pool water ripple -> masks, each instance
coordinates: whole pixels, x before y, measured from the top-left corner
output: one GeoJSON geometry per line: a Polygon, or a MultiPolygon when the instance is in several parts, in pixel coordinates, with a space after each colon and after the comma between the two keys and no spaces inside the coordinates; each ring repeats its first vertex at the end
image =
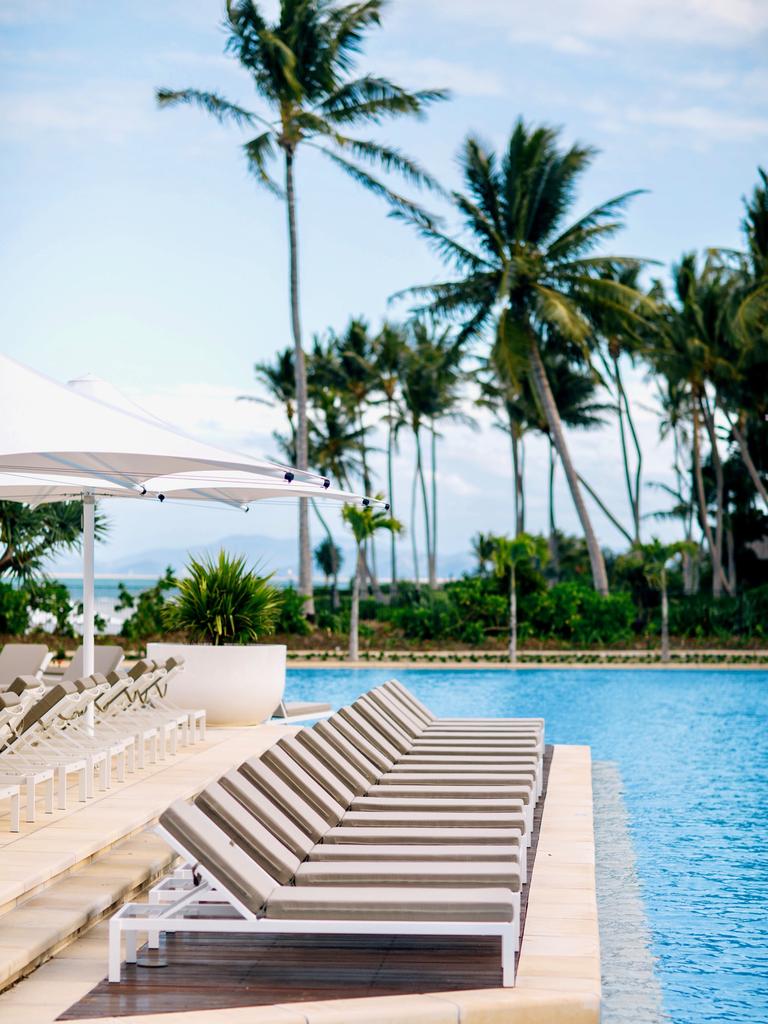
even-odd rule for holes
{"type": "MultiPolygon", "coordinates": [[[[636,863],[636,877],[650,928],[651,951],[663,995],[664,1019],[677,1024],[765,1024],[768,1020],[768,677],[768,672],[727,670],[402,670],[395,673],[440,715],[544,715],[549,742],[590,744],[594,759],[617,764],[636,863]]],[[[391,670],[290,670],[288,690],[289,699],[323,699],[341,705],[394,674],[391,670]]]]}

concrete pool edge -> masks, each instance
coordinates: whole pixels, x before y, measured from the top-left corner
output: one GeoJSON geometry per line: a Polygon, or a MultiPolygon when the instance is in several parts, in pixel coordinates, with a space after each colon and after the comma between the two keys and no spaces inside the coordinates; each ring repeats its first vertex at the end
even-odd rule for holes
{"type": "MultiPolygon", "coordinates": [[[[600,1018],[601,973],[595,873],[591,750],[588,746],[554,746],[529,899],[515,989],[482,989],[298,1003],[90,1019],[92,1024],[115,1022],[122,1024],[306,1024],[534,1024],[598,1024],[600,1018]]],[[[98,926],[19,985],[17,1009],[35,1010],[27,1024],[47,1024],[84,994],[103,976],[106,959],[106,927],[98,926]],[[67,984],[60,988],[63,968],[67,984]]]]}

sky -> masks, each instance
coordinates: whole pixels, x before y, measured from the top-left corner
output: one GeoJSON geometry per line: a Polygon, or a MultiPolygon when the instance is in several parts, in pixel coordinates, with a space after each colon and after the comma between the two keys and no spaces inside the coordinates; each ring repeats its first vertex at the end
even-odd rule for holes
{"type": "MultiPolygon", "coordinates": [[[[289,343],[286,243],[283,208],[248,177],[239,148],[244,136],[195,110],[157,110],[152,93],[157,86],[211,88],[258,111],[248,78],[223,51],[222,5],[214,0],[0,0],[0,213],[0,322],[2,351],[62,381],[89,372],[107,378],[145,406],[202,438],[256,454],[276,454],[270,432],[281,425],[277,411],[236,397],[257,392],[252,367],[289,343]]],[[[361,69],[382,73],[409,87],[448,87],[453,95],[421,122],[397,122],[374,129],[377,139],[401,146],[450,187],[459,185],[455,154],[468,131],[500,147],[517,117],[562,126],[564,142],[587,141],[600,151],[583,182],[575,213],[629,188],[648,190],[633,202],[613,251],[669,263],[686,250],[739,245],[742,204],[768,151],[768,4],[763,0],[420,0],[392,0],[361,61],[361,69]]],[[[304,329],[307,337],[361,314],[373,323],[406,312],[389,297],[409,285],[438,280],[444,272],[437,259],[408,228],[387,218],[384,206],[314,154],[305,153],[297,165],[304,329]]],[[[477,431],[448,426],[440,443],[440,548],[451,553],[467,550],[474,532],[512,530],[511,476],[506,439],[480,416],[477,431]]],[[[99,557],[105,559],[148,548],[206,543],[246,529],[243,521],[217,509],[168,509],[158,516],[124,501],[110,505],[111,534],[99,557]]],[[[623,521],[629,522],[615,423],[608,421],[601,430],[569,435],[577,468],[623,521]]],[[[659,443],[653,385],[638,370],[628,375],[644,451],[644,512],[664,506],[663,494],[649,484],[670,479],[670,447],[659,443]]],[[[546,528],[546,446],[534,438],[526,452],[528,529],[546,528]]],[[[283,538],[295,532],[294,512],[262,505],[248,517],[249,530],[283,538]]],[[[413,451],[405,440],[396,466],[395,505],[406,512],[413,451]]],[[[576,531],[575,513],[561,478],[556,505],[560,528],[576,531]]],[[[591,504],[601,542],[621,548],[623,538],[591,504]]],[[[649,519],[644,530],[662,534],[672,527],[649,519]]]]}

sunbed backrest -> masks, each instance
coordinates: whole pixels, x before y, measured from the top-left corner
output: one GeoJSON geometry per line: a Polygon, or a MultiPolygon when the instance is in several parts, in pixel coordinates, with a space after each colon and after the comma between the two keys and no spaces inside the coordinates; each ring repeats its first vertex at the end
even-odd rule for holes
{"type": "Polygon", "coordinates": [[[276,886],[275,880],[240,849],[234,845],[226,834],[219,828],[198,808],[183,801],[177,801],[160,816],[159,822],[182,846],[195,862],[207,870],[217,882],[244,904],[252,913],[258,913],[276,886]]]}
{"type": "Polygon", "coordinates": [[[288,785],[275,771],[258,758],[253,758],[240,765],[238,770],[245,776],[246,780],[266,794],[292,821],[316,842],[328,831],[328,823],[293,787],[288,785]]]}
{"type": "Polygon", "coordinates": [[[346,808],[327,793],[323,787],[284,750],[276,745],[264,752],[262,759],[267,766],[272,768],[283,780],[314,808],[329,825],[336,825],[341,818],[346,808]]]}
{"type": "Polygon", "coordinates": [[[436,721],[436,716],[405,687],[397,680],[393,679],[384,684],[393,694],[427,724],[436,721]]]}
{"type": "Polygon", "coordinates": [[[369,695],[371,699],[379,708],[383,714],[394,722],[414,741],[424,733],[425,725],[407,710],[404,705],[391,696],[382,686],[371,691],[369,695]]]}
{"type": "Polygon", "coordinates": [[[243,805],[253,815],[282,843],[302,861],[315,844],[315,840],[296,824],[280,809],[278,805],[246,778],[244,774],[236,770],[231,770],[219,779],[221,786],[243,805]]]}
{"type": "Polygon", "coordinates": [[[256,818],[246,810],[242,804],[217,783],[213,783],[201,792],[195,800],[196,805],[224,831],[240,849],[245,852],[277,881],[283,884],[293,877],[300,864],[299,858],[290,851],[256,818]]]}
{"type": "Polygon", "coordinates": [[[5,690],[15,678],[22,676],[36,676],[44,670],[51,656],[46,644],[18,644],[10,643],[4,645],[0,654],[0,691],[5,690]]]}
{"type": "Polygon", "coordinates": [[[367,695],[358,699],[353,705],[368,722],[373,726],[397,749],[400,754],[407,753],[413,745],[412,739],[405,734],[393,721],[390,717],[386,716],[372,700],[367,695]]]}
{"type": "Polygon", "coordinates": [[[317,734],[322,738],[340,754],[345,761],[357,771],[369,783],[376,781],[380,776],[382,771],[333,725],[328,721],[318,721],[309,731],[317,734]]]}
{"type": "Polygon", "coordinates": [[[397,757],[386,755],[375,745],[371,742],[355,723],[349,721],[338,712],[327,720],[330,726],[334,729],[365,756],[380,772],[389,771],[397,757]]]}
{"type": "Polygon", "coordinates": [[[346,785],[355,796],[363,795],[368,790],[370,783],[366,776],[360,772],[325,738],[313,728],[304,728],[297,734],[296,739],[303,745],[346,785]]]}
{"type": "Polygon", "coordinates": [[[44,685],[38,677],[30,675],[17,677],[4,692],[20,695],[28,690],[35,690],[44,685]]]}
{"type": "Polygon", "coordinates": [[[278,746],[288,753],[299,766],[312,776],[338,804],[345,808],[349,806],[356,794],[337,773],[315,755],[306,745],[301,743],[294,737],[289,737],[280,741],[278,746]]]}
{"type": "Polygon", "coordinates": [[[382,734],[380,730],[373,726],[366,717],[362,715],[356,707],[352,706],[340,708],[339,714],[392,762],[397,761],[402,753],[391,742],[382,734]]]}
{"type": "Polygon", "coordinates": [[[22,720],[17,731],[18,735],[23,735],[33,726],[51,714],[61,702],[73,694],[77,693],[76,687],[71,682],[63,682],[55,685],[31,707],[22,720]]]}
{"type": "MultiPolygon", "coordinates": [[[[94,649],[94,670],[105,675],[109,672],[116,670],[123,659],[124,653],[122,648],[116,645],[96,645],[94,649]]],[[[62,677],[62,681],[74,681],[84,676],[84,658],[82,645],[75,653],[70,664],[65,671],[62,677]]]]}

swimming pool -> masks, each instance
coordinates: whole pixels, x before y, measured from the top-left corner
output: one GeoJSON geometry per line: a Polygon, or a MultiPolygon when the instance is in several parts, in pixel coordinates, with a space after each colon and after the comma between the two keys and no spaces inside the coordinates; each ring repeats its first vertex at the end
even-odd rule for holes
{"type": "Polygon", "coordinates": [[[624,793],[666,1016],[674,1024],[758,1024],[768,1017],[768,672],[728,670],[466,670],[295,669],[288,672],[288,699],[330,700],[337,707],[395,674],[439,715],[545,716],[549,743],[589,743],[595,760],[615,762],[622,776],[624,793]]]}

